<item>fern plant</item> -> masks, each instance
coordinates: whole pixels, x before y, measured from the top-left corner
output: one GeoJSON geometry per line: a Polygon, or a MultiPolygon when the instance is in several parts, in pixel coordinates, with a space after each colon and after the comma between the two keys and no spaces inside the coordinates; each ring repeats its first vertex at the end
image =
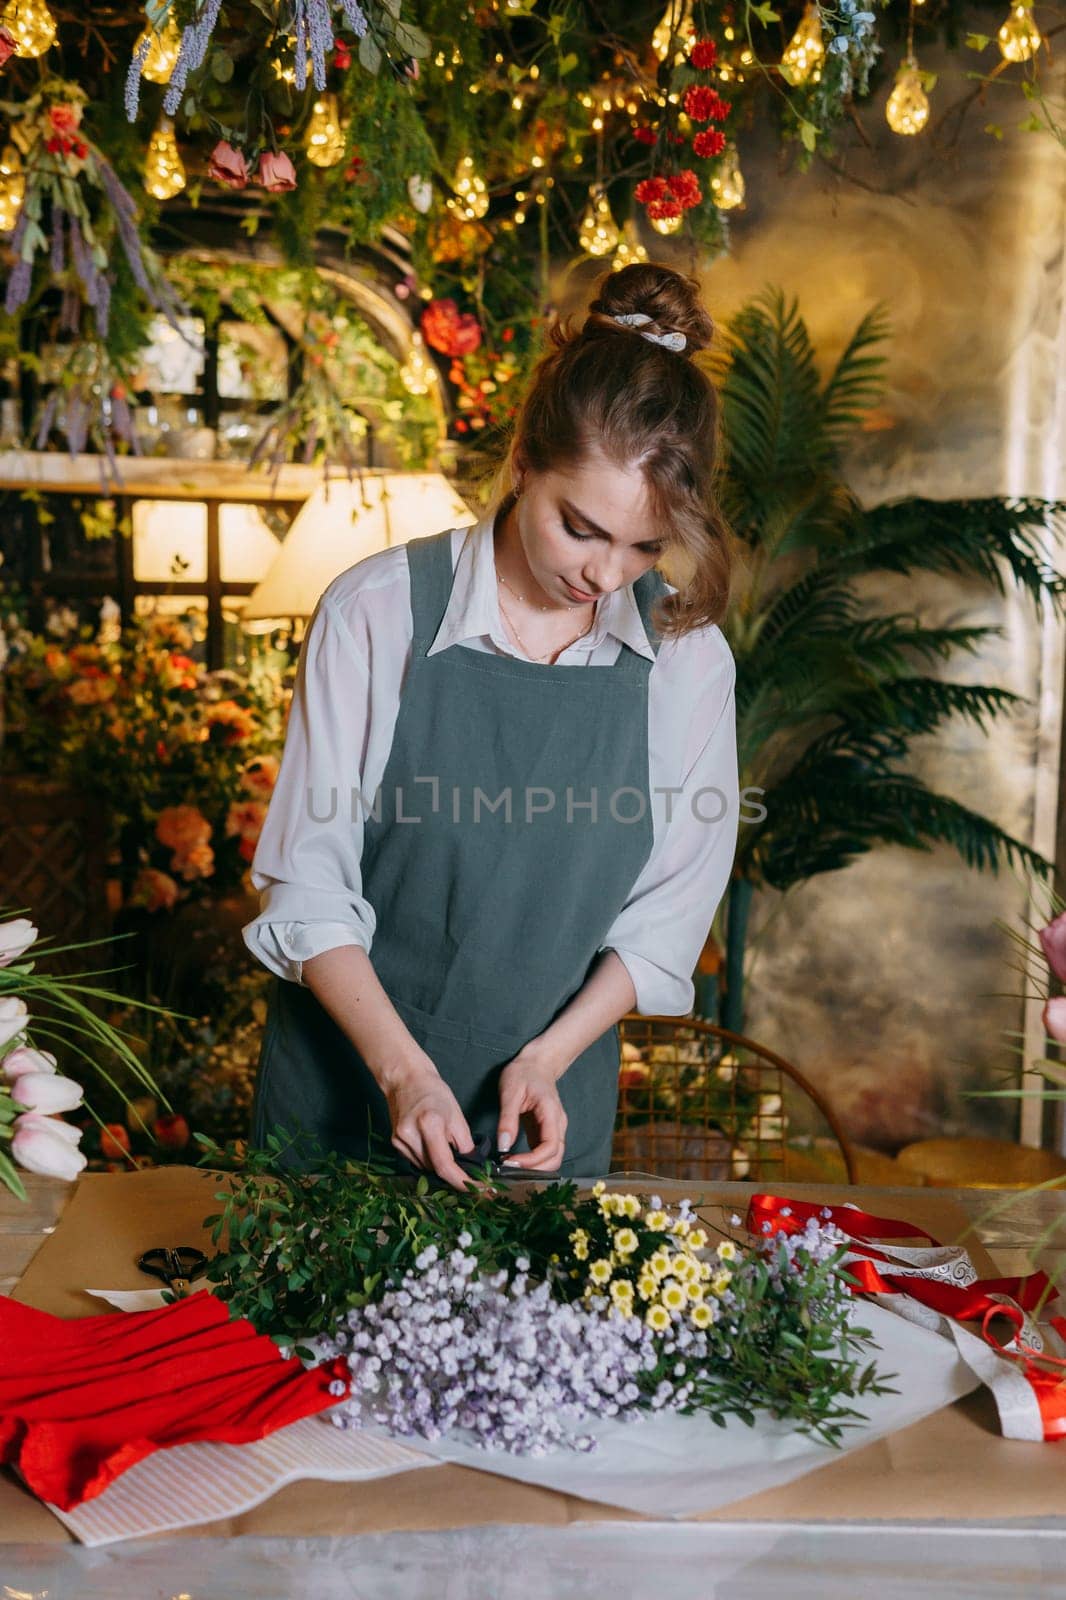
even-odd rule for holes
{"type": "Polygon", "coordinates": [[[724,903],[725,989],[720,1022],[742,1032],[744,954],[752,896],[763,886],[783,891],[824,872],[839,870],[882,843],[925,850],[947,842],[970,868],[996,871],[1005,860],[1046,876],[1051,864],[990,819],[929,787],[907,768],[910,743],[960,715],[983,729],[1023,700],[1003,687],[943,681],[927,669],[962,652],[977,653],[996,626],[930,627],[913,614],[883,610],[861,598],[858,581],[872,574],[953,573],[1005,593],[1010,582],[1060,611],[1066,603],[1066,580],[1048,559],[1043,536],[1066,512],[1066,504],[1038,499],[900,500],[864,509],[845,480],[843,462],[865,415],[881,398],[888,322],[881,306],[864,315],[832,371],[822,379],[809,333],[796,301],[771,288],[742,308],[728,328],[718,367],[726,454],[720,491],[739,544],[740,578],[723,628],[737,663],[737,733],[741,785],[760,789],[764,820],[741,824],[732,880],[724,903]]]}

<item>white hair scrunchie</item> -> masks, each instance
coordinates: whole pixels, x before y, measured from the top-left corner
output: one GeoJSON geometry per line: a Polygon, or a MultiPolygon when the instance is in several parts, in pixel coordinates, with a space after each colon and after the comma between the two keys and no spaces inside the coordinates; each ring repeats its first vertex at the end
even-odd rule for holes
{"type": "Polygon", "coordinates": [[[687,343],[686,335],[678,330],[661,334],[643,330],[644,326],[654,320],[650,315],[642,313],[613,315],[613,320],[620,324],[641,330],[641,336],[676,352],[684,351],[687,343]]]}

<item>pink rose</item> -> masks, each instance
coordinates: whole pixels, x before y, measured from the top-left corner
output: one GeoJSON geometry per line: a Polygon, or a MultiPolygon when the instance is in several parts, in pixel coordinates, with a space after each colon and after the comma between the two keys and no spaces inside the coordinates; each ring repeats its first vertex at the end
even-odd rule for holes
{"type": "Polygon", "coordinates": [[[19,917],[0,924],[0,967],[6,966],[21,956],[34,942],[38,935],[38,930],[26,917],[19,917]]]}
{"type": "Polygon", "coordinates": [[[293,164],[288,155],[283,152],[263,152],[260,157],[258,168],[258,180],[264,189],[272,193],[294,190],[297,184],[296,174],[293,164]]]}
{"type": "Polygon", "coordinates": [[[16,42],[13,36],[6,27],[0,27],[0,67],[6,64],[7,60],[16,52],[16,42]]]}
{"type": "Polygon", "coordinates": [[[1041,929],[1038,936],[1046,958],[1052,971],[1060,981],[1066,982],[1066,913],[1062,913],[1048,925],[1041,929]]]}
{"type": "Polygon", "coordinates": [[[81,1104],[83,1097],[82,1087],[75,1081],[55,1073],[46,1072],[28,1072],[21,1074],[13,1088],[13,1097],[16,1103],[27,1111],[49,1115],[72,1110],[81,1104]]]}
{"type": "Polygon", "coordinates": [[[246,159],[243,153],[233,147],[226,141],[220,140],[213,149],[209,162],[209,176],[222,185],[234,189],[242,189],[248,185],[249,177],[246,159]]]}
{"type": "Polygon", "coordinates": [[[38,1175],[72,1181],[86,1165],[86,1157],[77,1147],[81,1137],[81,1131],[58,1119],[34,1113],[27,1113],[16,1118],[11,1145],[13,1156],[23,1168],[38,1175]]]}
{"type": "Polygon", "coordinates": [[[1066,1042],[1066,997],[1051,998],[1046,1002],[1043,1012],[1043,1024],[1046,1034],[1060,1042],[1066,1042]]]}
{"type": "Polygon", "coordinates": [[[53,104],[48,111],[48,121],[53,133],[61,135],[73,135],[77,130],[80,124],[82,116],[82,109],[80,105],[68,103],[53,104]]]}
{"type": "Polygon", "coordinates": [[[28,1021],[28,1010],[23,1000],[13,997],[0,997],[0,1050],[26,1028],[28,1021]]]}
{"type": "Polygon", "coordinates": [[[23,1074],[47,1074],[56,1072],[56,1059],[53,1054],[28,1046],[17,1046],[3,1057],[0,1066],[8,1082],[13,1082],[23,1074]]]}

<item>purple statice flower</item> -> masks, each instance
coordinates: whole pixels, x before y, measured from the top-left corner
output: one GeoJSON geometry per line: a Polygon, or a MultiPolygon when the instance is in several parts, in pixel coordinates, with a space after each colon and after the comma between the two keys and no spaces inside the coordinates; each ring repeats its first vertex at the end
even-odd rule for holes
{"type": "Polygon", "coordinates": [[[325,90],[327,68],[326,59],[334,44],[334,31],[332,19],[332,0],[292,0],[292,20],[290,25],[295,41],[295,85],[301,91],[306,87],[308,57],[311,61],[313,85],[317,91],[325,90]]]}
{"type": "Polygon", "coordinates": [[[221,8],[221,0],[198,0],[196,19],[183,28],[178,57],[169,81],[163,103],[164,112],[169,116],[176,115],[189,75],[202,67],[221,8]]]}
{"type": "Polygon", "coordinates": [[[368,33],[368,20],[357,0],[341,0],[340,7],[349,26],[357,37],[361,38],[368,33]]]}
{"type": "Polygon", "coordinates": [[[459,1246],[442,1257],[432,1245],[419,1254],[414,1267],[380,1301],[352,1311],[314,1348],[317,1361],[345,1354],[352,1376],[352,1396],[331,1414],[333,1422],[342,1427],[373,1421],[400,1435],[436,1438],[457,1429],[481,1448],[535,1456],[561,1446],[586,1450],[595,1448],[595,1438],[581,1428],[604,1417],[631,1420],[643,1410],[684,1406],[692,1386],[674,1377],[662,1377],[649,1400],[646,1392],[666,1345],[636,1317],[554,1299],[550,1282],[532,1282],[522,1261],[514,1272],[483,1273],[476,1256],[459,1246]]]}
{"type": "Polygon", "coordinates": [[[138,113],[142,71],[151,47],[151,38],[147,31],[139,42],[132,56],[127,72],[124,93],[124,102],[128,121],[134,121],[138,113]]]}

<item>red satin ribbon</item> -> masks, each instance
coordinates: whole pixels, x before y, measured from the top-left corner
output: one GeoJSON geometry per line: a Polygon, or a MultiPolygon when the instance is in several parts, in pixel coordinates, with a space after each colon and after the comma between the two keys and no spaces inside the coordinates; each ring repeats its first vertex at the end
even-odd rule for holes
{"type": "MultiPolygon", "coordinates": [[[[1047,1275],[1039,1271],[1026,1277],[983,1279],[964,1286],[892,1270],[890,1259],[871,1245],[873,1240],[923,1239],[931,1246],[942,1248],[941,1242],[915,1224],[877,1216],[849,1206],[828,1207],[762,1193],[752,1197],[745,1222],[750,1234],[766,1238],[781,1233],[798,1234],[810,1218],[838,1227],[852,1243],[852,1254],[861,1258],[848,1262],[846,1270],[855,1280],[855,1293],[870,1295],[906,1295],[959,1323],[980,1322],[982,1337],[1005,1359],[1011,1361],[1030,1383],[1040,1412],[1045,1441],[1066,1437],[1066,1359],[1047,1355],[1020,1341],[1010,1350],[994,1335],[993,1322],[1005,1316],[1014,1324],[1016,1339],[1024,1327],[1022,1311],[1030,1311],[1055,1293],[1047,1275]],[[1004,1296],[1016,1303],[1012,1307],[993,1297],[1004,1296]]],[[[1066,1316],[1049,1318],[1047,1324],[1066,1340],[1066,1316]]]]}

